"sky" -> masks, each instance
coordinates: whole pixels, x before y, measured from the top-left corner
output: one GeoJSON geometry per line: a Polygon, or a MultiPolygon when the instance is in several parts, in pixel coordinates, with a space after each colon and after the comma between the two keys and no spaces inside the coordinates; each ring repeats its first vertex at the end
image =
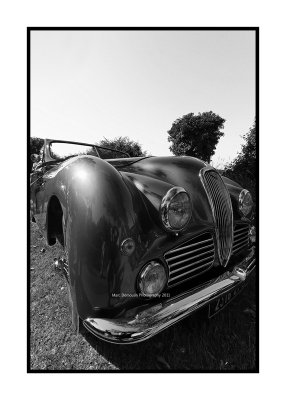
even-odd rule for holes
{"type": "Polygon", "coordinates": [[[104,137],[109,139],[124,135],[139,142],[144,150],[153,155],[171,155],[167,132],[177,118],[189,113],[212,111],[218,114],[226,120],[223,131],[225,135],[219,142],[212,160],[213,165],[218,167],[233,160],[238,153],[243,142],[242,135],[248,132],[255,118],[255,31],[31,31],[31,136],[36,137],[94,143],[100,141],[104,137]]]}

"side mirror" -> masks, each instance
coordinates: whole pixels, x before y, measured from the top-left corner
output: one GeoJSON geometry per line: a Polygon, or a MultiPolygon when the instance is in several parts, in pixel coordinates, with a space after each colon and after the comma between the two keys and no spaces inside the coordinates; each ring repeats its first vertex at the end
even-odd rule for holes
{"type": "Polygon", "coordinates": [[[40,155],[36,154],[32,154],[31,156],[31,160],[34,164],[35,163],[40,161],[40,155]]]}

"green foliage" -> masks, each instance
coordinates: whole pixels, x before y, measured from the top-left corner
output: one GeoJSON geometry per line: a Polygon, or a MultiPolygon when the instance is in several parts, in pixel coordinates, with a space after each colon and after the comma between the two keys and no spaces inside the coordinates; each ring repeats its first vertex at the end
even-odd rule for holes
{"type": "Polygon", "coordinates": [[[122,136],[112,139],[107,139],[105,138],[101,140],[97,145],[121,151],[128,153],[131,157],[146,156],[146,151],[143,151],[141,146],[139,143],[132,140],[127,137],[122,137],[122,136]]]}
{"type": "Polygon", "coordinates": [[[199,158],[209,163],[211,157],[215,152],[216,146],[219,140],[224,134],[224,133],[220,131],[223,127],[225,120],[221,117],[211,111],[207,112],[204,112],[197,115],[190,113],[174,121],[171,128],[168,132],[168,141],[172,143],[170,150],[176,155],[187,155],[199,158]]]}
{"type": "Polygon", "coordinates": [[[253,125],[247,134],[243,136],[245,143],[242,147],[241,151],[234,161],[226,166],[225,170],[224,175],[236,181],[245,188],[251,191],[254,200],[255,202],[256,188],[256,122],[254,121],[253,125]]]}
{"type": "MultiPolygon", "coordinates": [[[[30,137],[30,156],[33,154],[40,154],[40,151],[44,144],[44,139],[39,138],[35,137],[30,137]]],[[[33,162],[30,158],[29,163],[30,161],[30,173],[32,172],[33,162]]]]}
{"type": "Polygon", "coordinates": [[[31,137],[30,140],[30,154],[40,154],[40,151],[42,147],[44,144],[44,139],[39,138],[35,137],[31,137]]]}

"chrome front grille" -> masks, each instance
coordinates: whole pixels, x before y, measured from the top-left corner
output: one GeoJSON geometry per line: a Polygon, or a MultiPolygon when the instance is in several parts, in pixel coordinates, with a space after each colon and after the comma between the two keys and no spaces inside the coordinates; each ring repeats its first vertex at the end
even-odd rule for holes
{"type": "Polygon", "coordinates": [[[211,168],[207,167],[201,170],[201,179],[207,194],[212,211],[215,225],[218,253],[220,262],[222,266],[226,266],[232,251],[233,235],[233,214],[231,201],[229,193],[221,177],[217,171],[211,168]]]}
{"type": "Polygon", "coordinates": [[[249,225],[247,224],[237,224],[234,229],[233,252],[231,253],[236,254],[243,250],[247,248],[249,244],[249,225]]]}
{"type": "Polygon", "coordinates": [[[211,233],[207,232],[196,237],[165,253],[164,257],[169,269],[169,281],[168,286],[171,287],[183,282],[184,281],[194,277],[206,271],[212,267],[215,255],[215,250],[213,237],[211,233]]]}

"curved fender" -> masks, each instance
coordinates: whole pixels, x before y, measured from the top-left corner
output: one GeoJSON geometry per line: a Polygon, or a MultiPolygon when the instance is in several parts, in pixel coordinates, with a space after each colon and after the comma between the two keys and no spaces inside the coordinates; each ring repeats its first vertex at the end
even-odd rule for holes
{"type": "Polygon", "coordinates": [[[150,230],[152,223],[137,189],[133,186],[127,185],[118,171],[104,160],[91,156],[82,156],[77,158],[61,172],[61,180],[66,181],[66,199],[65,242],[69,257],[69,269],[71,285],[76,297],[77,309],[80,317],[85,318],[98,309],[109,309],[122,302],[121,297],[117,298],[112,294],[129,293],[135,293],[135,284],[137,275],[139,271],[139,260],[145,250],[147,234],[150,230]],[[131,236],[136,242],[136,249],[133,255],[129,257],[122,255],[120,251],[120,245],[123,240],[131,236]],[[138,218],[141,222],[139,225],[138,218]]]}

